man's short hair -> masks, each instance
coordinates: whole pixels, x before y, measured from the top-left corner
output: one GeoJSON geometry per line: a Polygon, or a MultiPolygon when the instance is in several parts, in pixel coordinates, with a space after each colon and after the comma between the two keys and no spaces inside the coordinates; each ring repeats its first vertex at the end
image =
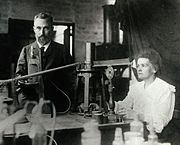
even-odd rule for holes
{"type": "Polygon", "coordinates": [[[47,19],[47,20],[51,26],[52,24],[53,26],[53,17],[47,12],[40,12],[42,13],[38,13],[38,14],[34,16],[34,21],[38,18],[43,19],[47,19]]]}

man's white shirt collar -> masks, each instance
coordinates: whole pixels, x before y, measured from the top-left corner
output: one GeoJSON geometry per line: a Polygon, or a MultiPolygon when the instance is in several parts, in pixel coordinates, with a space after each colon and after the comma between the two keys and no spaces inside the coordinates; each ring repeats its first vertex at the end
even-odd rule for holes
{"type": "Polygon", "coordinates": [[[39,48],[44,47],[44,52],[46,52],[46,51],[49,46],[51,42],[51,41],[44,45],[41,45],[37,40],[37,43],[39,47],[39,48]]]}

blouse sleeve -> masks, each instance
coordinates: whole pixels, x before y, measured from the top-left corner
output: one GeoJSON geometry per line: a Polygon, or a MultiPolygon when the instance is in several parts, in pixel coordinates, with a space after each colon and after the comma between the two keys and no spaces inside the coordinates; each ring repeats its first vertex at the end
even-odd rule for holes
{"type": "Polygon", "coordinates": [[[133,105],[133,97],[132,96],[133,92],[132,94],[133,90],[131,86],[130,89],[127,95],[123,101],[121,101],[115,102],[115,109],[114,110],[116,114],[119,110],[124,109],[129,110],[127,109],[132,109],[133,105]]]}
{"type": "Polygon", "coordinates": [[[169,85],[166,90],[164,87],[164,91],[165,90],[162,94],[159,95],[161,95],[159,99],[154,102],[154,106],[155,105],[152,110],[153,110],[153,114],[152,112],[153,118],[153,127],[154,127],[156,132],[158,133],[162,132],[163,128],[167,125],[172,118],[175,104],[175,87],[171,85],[169,85]]]}

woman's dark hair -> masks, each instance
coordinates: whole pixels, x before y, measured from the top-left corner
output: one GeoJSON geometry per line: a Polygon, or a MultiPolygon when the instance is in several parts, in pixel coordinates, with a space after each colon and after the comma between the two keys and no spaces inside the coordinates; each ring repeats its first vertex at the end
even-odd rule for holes
{"type": "Polygon", "coordinates": [[[147,49],[143,51],[142,51],[138,54],[136,58],[136,63],[138,59],[141,58],[145,58],[149,59],[149,60],[154,67],[156,71],[156,75],[157,73],[159,75],[161,71],[162,62],[161,61],[161,56],[160,55],[156,50],[152,49],[147,49]]]}

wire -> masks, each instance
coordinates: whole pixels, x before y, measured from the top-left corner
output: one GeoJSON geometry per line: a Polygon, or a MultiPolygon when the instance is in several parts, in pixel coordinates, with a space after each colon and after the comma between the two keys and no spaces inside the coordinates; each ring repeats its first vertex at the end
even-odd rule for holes
{"type": "Polygon", "coordinates": [[[58,145],[57,144],[56,140],[52,137],[48,135],[46,136],[48,137],[56,144],[54,145],[58,145]]]}
{"type": "Polygon", "coordinates": [[[53,142],[57,145],[56,141],[54,139],[54,134],[56,121],[56,110],[54,104],[51,102],[53,110],[53,120],[52,124],[53,122],[53,127],[51,132],[51,136],[47,135],[49,137],[50,137],[49,145],[52,145],[52,141],[55,141],[53,142]]]}
{"type": "Polygon", "coordinates": [[[67,113],[70,109],[71,105],[71,101],[68,95],[62,90],[54,83],[51,81],[50,81],[54,87],[67,97],[68,101],[69,101],[69,105],[67,109],[66,110],[62,112],[57,112],[63,114],[67,113]]]}

